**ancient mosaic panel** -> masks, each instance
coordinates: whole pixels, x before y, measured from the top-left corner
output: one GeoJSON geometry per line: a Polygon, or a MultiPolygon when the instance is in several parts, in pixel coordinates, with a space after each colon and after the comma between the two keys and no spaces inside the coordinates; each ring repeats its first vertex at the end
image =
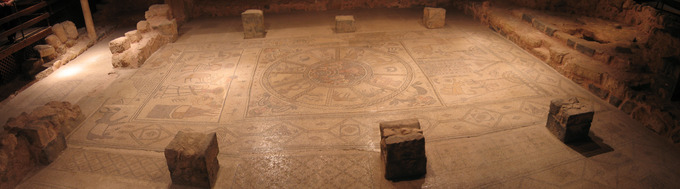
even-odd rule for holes
{"type": "Polygon", "coordinates": [[[152,95],[148,98],[146,103],[140,110],[136,118],[138,120],[169,120],[187,122],[217,122],[226,96],[227,91],[237,64],[241,53],[240,51],[214,51],[210,52],[196,51],[189,51],[182,54],[175,65],[165,77],[160,85],[156,87],[152,95]]]}
{"type": "Polygon", "coordinates": [[[295,52],[287,52],[276,49],[264,49],[255,74],[255,78],[252,84],[247,117],[305,114],[314,114],[326,112],[360,112],[378,108],[387,110],[437,106],[441,105],[428,82],[416,65],[406,58],[405,51],[396,44],[392,52],[386,52],[376,48],[356,47],[331,47],[307,49],[300,49],[295,52]]]}

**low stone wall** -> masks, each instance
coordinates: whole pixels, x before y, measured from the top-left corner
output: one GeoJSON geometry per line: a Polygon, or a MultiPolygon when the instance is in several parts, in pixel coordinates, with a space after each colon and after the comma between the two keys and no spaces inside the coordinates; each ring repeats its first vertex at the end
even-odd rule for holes
{"type": "Polygon", "coordinates": [[[89,39],[88,35],[84,30],[84,28],[78,29],[72,21],[65,21],[53,25],[51,29],[53,33],[44,39],[47,44],[38,45],[34,46],[34,50],[36,50],[40,56],[40,59],[30,61],[26,61],[26,65],[22,65],[22,68],[31,76],[35,75],[36,81],[46,77],[53,72],[77,57],[94,44],[94,40],[89,39]]]}
{"type": "Polygon", "coordinates": [[[173,17],[169,6],[165,4],[151,5],[145,15],[146,20],[141,21],[137,23],[137,29],[126,33],[124,37],[120,37],[113,40],[108,44],[113,55],[112,60],[112,65],[117,68],[122,67],[138,68],[157,50],[165,44],[176,41],[178,36],[178,29],[177,22],[173,17]]]}
{"type": "Polygon", "coordinates": [[[369,8],[404,8],[423,7],[427,6],[432,7],[444,7],[450,5],[451,0],[402,0],[398,1],[390,0],[354,0],[350,1],[344,0],[287,0],[283,1],[277,0],[264,0],[260,1],[242,0],[166,0],[164,1],[172,7],[176,17],[184,19],[184,14],[188,18],[193,18],[211,16],[211,17],[240,15],[244,10],[253,9],[263,10],[265,13],[282,13],[300,11],[315,11],[338,10],[362,9],[369,8]]]}
{"type": "Polygon", "coordinates": [[[37,167],[42,165],[46,165],[54,161],[66,146],[65,136],[67,135],[74,129],[76,120],[82,117],[82,113],[78,105],[72,105],[67,102],[60,102],[52,101],[41,107],[35,109],[30,114],[24,113],[14,118],[10,118],[0,133],[0,188],[13,188],[30,172],[37,167]]]}
{"type": "MultiPolygon", "coordinates": [[[[659,21],[673,17],[660,13],[650,13],[650,8],[637,4],[629,4],[630,9],[620,9],[618,12],[625,23],[613,20],[601,22],[621,24],[612,28],[631,27],[635,34],[633,39],[626,43],[599,44],[596,39],[586,40],[565,30],[563,26],[557,26],[549,24],[545,15],[538,15],[538,11],[526,10],[520,6],[504,4],[496,1],[458,1],[457,7],[474,16],[494,30],[544,61],[562,74],[642,123],[648,128],[676,144],[680,144],[680,109],[672,102],[673,96],[680,94],[677,86],[680,75],[680,62],[677,61],[680,56],[680,39],[671,32],[675,27],[669,24],[663,25],[667,21],[659,21]],[[626,23],[626,19],[639,21],[626,23]]],[[[562,11],[573,9],[575,7],[566,8],[563,4],[562,11]]],[[[532,4],[525,5],[530,7],[539,6],[532,4]]],[[[606,13],[599,13],[601,18],[606,13]]]]}

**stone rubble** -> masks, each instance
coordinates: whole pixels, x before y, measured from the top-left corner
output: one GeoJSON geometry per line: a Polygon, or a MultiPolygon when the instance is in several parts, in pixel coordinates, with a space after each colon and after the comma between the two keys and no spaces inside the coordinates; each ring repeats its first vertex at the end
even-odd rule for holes
{"type": "Polygon", "coordinates": [[[66,147],[65,136],[69,134],[76,126],[75,122],[82,117],[82,113],[78,105],[72,105],[68,102],[61,102],[53,101],[35,109],[29,114],[23,113],[16,117],[9,119],[0,133],[0,180],[0,188],[11,188],[18,184],[30,171],[40,165],[47,165],[54,161],[66,147]]]}

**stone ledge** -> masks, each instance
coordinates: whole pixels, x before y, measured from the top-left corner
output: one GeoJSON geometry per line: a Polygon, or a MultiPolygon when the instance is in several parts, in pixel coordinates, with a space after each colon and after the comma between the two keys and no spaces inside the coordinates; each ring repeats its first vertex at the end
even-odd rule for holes
{"type": "MultiPolygon", "coordinates": [[[[675,106],[669,106],[669,101],[676,93],[680,94],[680,90],[675,92],[675,84],[680,77],[680,71],[663,72],[662,70],[677,70],[664,65],[672,65],[664,62],[669,57],[680,56],[680,48],[674,48],[672,44],[680,44],[680,39],[673,37],[667,30],[653,29],[646,31],[641,31],[641,35],[648,35],[636,39],[639,43],[647,46],[640,46],[633,40],[631,47],[621,46],[614,43],[600,44],[598,36],[586,36],[593,37],[592,41],[574,37],[565,30],[544,21],[544,15],[536,16],[535,11],[517,7],[497,1],[475,1],[466,0],[454,3],[458,8],[478,19],[483,23],[488,24],[490,28],[544,61],[563,75],[571,79],[604,100],[609,102],[635,119],[641,121],[648,128],[680,146],[680,109],[675,106]]],[[[585,18],[579,18],[587,21],[600,22],[596,19],[585,18]]],[[[615,24],[612,28],[624,28],[629,27],[615,24]]]]}

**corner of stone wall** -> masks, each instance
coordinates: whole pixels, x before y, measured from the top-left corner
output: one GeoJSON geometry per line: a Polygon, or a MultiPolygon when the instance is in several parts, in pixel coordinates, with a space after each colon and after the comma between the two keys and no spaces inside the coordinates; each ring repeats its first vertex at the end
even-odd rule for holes
{"type": "Polygon", "coordinates": [[[139,21],[137,24],[137,30],[129,31],[122,37],[117,38],[109,42],[109,47],[112,54],[112,64],[115,68],[122,67],[138,68],[157,50],[164,45],[176,41],[178,37],[178,27],[177,20],[173,16],[170,6],[166,4],[156,4],[150,6],[145,15],[146,20],[139,21]]]}

